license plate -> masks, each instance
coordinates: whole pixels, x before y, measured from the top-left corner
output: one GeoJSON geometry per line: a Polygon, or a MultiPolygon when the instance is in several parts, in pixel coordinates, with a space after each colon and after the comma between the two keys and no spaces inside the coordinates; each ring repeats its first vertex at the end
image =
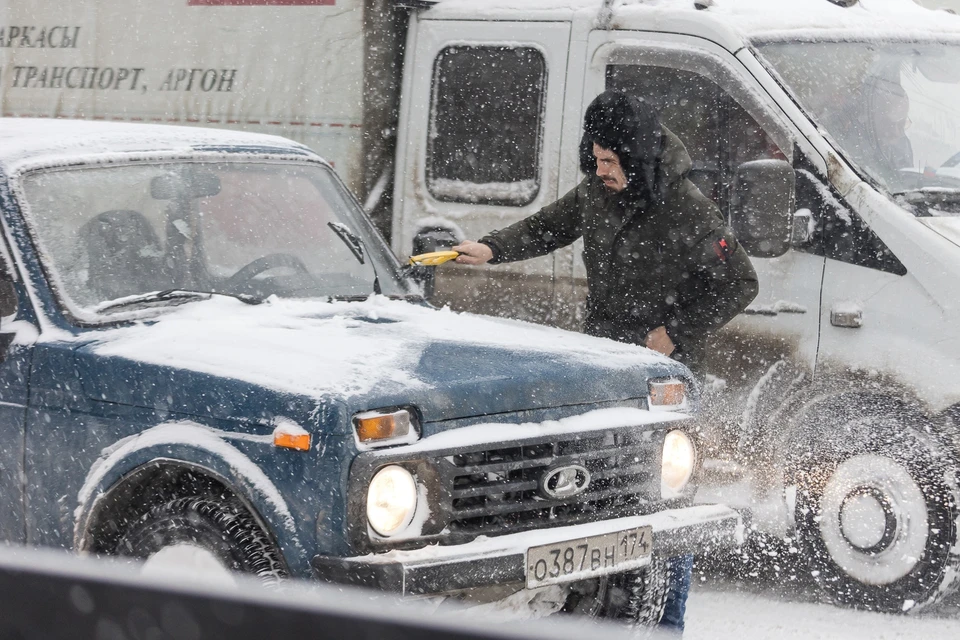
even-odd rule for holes
{"type": "Polygon", "coordinates": [[[617,532],[528,548],[526,556],[526,588],[534,588],[547,585],[579,580],[642,567],[649,563],[652,552],[652,527],[646,526],[617,532]]]}

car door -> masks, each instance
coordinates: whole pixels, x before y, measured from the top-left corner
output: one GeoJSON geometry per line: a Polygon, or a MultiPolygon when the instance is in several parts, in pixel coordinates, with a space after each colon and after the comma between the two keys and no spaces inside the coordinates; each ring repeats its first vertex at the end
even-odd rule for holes
{"type": "Polygon", "coordinates": [[[23,542],[25,538],[24,501],[25,483],[24,452],[25,422],[29,392],[28,386],[33,347],[37,334],[36,325],[29,306],[23,303],[26,297],[22,282],[10,267],[10,255],[4,242],[0,241],[0,505],[0,541],[23,542]]]}
{"type": "MultiPolygon", "coordinates": [[[[592,63],[588,66],[581,112],[597,94],[606,89],[617,89],[642,97],[657,109],[663,123],[683,141],[693,163],[689,177],[705,195],[716,203],[729,223],[732,210],[731,195],[738,166],[754,160],[784,160],[800,168],[806,159],[818,157],[738,59],[724,49],[701,38],[640,32],[594,32],[591,36],[592,63]]],[[[750,256],[759,277],[760,292],[749,308],[718,334],[711,347],[708,372],[727,382],[727,388],[740,386],[745,395],[773,369],[787,366],[812,373],[816,362],[820,290],[825,258],[804,244],[808,217],[803,210],[794,222],[800,229],[794,245],[778,256],[750,256]]],[[[572,278],[579,283],[586,277],[579,259],[573,266],[572,278]]],[[[746,411],[747,404],[730,403],[738,411],[746,411]]]]}
{"type": "MultiPolygon", "coordinates": [[[[447,246],[460,239],[474,240],[526,217],[557,198],[557,168],[566,62],[570,25],[564,22],[421,20],[416,26],[415,46],[407,58],[399,131],[392,249],[400,256],[444,248],[436,238],[448,235],[447,246]]],[[[544,322],[552,322],[554,256],[545,257],[480,270],[449,264],[437,270],[435,302],[453,307],[544,322]]]]}
{"type": "Polygon", "coordinates": [[[904,350],[884,345],[908,344],[904,339],[907,324],[915,335],[936,335],[940,332],[939,311],[924,312],[938,307],[907,273],[907,269],[885,244],[854,211],[838,203],[840,215],[826,237],[827,257],[823,288],[823,308],[821,314],[821,341],[818,370],[826,374],[849,375],[850,371],[872,372],[909,371],[912,366],[924,367],[936,361],[936,345],[924,346],[921,340],[911,346],[912,358],[903,358],[904,350]],[[909,323],[905,322],[904,309],[912,310],[909,323]]]}

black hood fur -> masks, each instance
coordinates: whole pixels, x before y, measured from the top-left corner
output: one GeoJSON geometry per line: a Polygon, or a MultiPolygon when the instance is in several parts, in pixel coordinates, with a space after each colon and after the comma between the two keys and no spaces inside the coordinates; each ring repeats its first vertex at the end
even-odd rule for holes
{"type": "Polygon", "coordinates": [[[659,198],[664,185],[658,184],[658,167],[664,144],[662,129],[656,110],[642,99],[622,92],[608,90],[597,96],[587,108],[584,119],[584,132],[580,147],[580,169],[589,176],[596,172],[596,161],[593,151],[593,143],[616,154],[629,183],[623,193],[631,199],[644,202],[659,198]]]}

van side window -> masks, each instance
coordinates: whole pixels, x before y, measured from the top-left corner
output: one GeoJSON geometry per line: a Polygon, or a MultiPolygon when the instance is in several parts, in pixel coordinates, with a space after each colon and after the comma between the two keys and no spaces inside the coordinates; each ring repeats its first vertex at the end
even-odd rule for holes
{"type": "Polygon", "coordinates": [[[805,229],[794,226],[793,243],[795,249],[847,263],[899,275],[907,274],[907,270],[883,242],[862,220],[857,214],[845,206],[839,197],[800,160],[796,174],[796,201],[798,210],[797,221],[804,221],[805,229]]]}
{"type": "Polygon", "coordinates": [[[687,70],[664,66],[628,64],[610,64],[606,72],[606,88],[624,91],[643,98],[657,109],[664,125],[680,138],[694,162],[689,177],[705,196],[716,202],[728,219],[730,189],[738,166],[745,162],[761,159],[785,159],[789,158],[754,118],[710,77],[687,70]]]}
{"type": "Polygon", "coordinates": [[[541,143],[546,81],[546,63],[542,53],[534,47],[474,46],[451,46],[442,50],[435,61],[429,137],[427,148],[427,187],[433,197],[441,201],[516,206],[527,205],[535,199],[540,187],[541,143]]]}

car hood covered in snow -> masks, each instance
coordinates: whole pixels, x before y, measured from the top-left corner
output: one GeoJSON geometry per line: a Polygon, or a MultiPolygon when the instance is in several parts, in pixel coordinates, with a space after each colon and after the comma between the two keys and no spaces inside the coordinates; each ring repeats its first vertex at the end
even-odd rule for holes
{"type": "Polygon", "coordinates": [[[76,364],[88,398],[132,406],[165,406],[177,413],[250,415],[251,410],[269,413],[299,406],[295,414],[335,406],[348,412],[402,405],[416,405],[427,422],[562,406],[582,405],[646,397],[648,378],[688,374],[680,364],[644,349],[538,325],[434,309],[377,296],[360,303],[276,300],[253,306],[226,297],[183,305],[147,322],[93,332],[75,352],[76,364]]]}

